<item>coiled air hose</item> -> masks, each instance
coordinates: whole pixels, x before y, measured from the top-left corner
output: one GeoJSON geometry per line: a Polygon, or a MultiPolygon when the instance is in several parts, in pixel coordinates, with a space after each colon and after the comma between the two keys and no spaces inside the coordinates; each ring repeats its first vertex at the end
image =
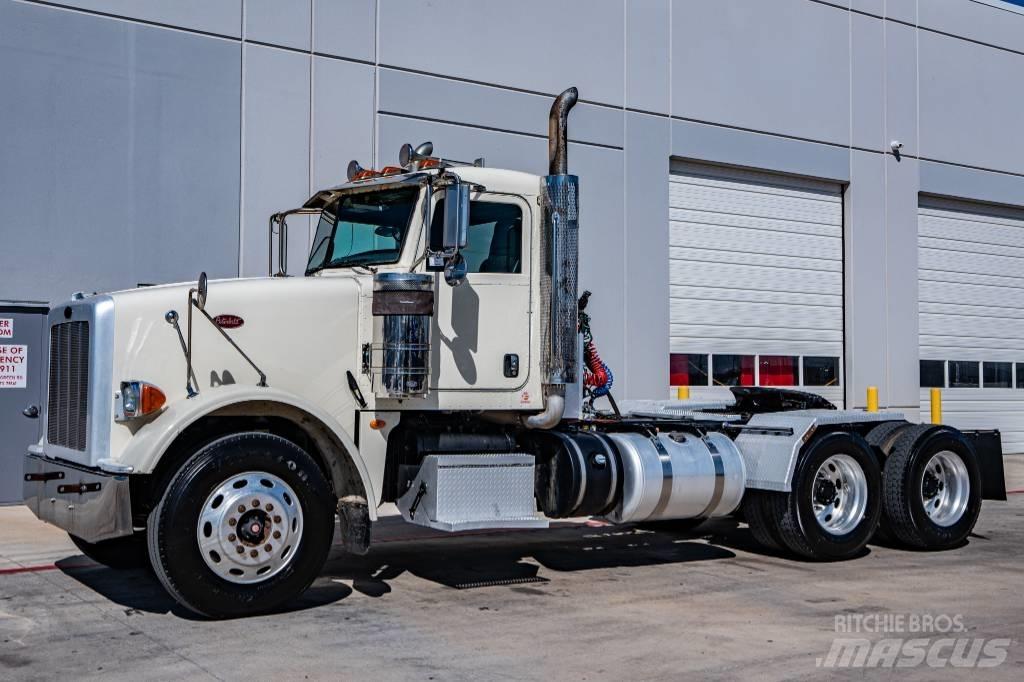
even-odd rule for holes
{"type": "Polygon", "coordinates": [[[584,362],[586,367],[584,381],[586,386],[591,387],[594,397],[601,397],[609,393],[613,385],[614,378],[613,374],[606,364],[601,360],[593,340],[589,339],[584,342],[584,362]]]}
{"type": "Polygon", "coordinates": [[[583,336],[584,344],[583,350],[584,368],[584,384],[593,399],[608,395],[613,385],[614,379],[612,371],[602,360],[597,350],[590,327],[590,316],[584,312],[592,292],[584,291],[580,298],[578,306],[579,330],[583,336]]]}

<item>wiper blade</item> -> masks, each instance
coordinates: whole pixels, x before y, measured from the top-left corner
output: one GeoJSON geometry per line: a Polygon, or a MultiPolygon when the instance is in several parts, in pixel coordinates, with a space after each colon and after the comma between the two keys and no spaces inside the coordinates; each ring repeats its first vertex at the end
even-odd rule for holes
{"type": "Polygon", "coordinates": [[[326,268],[353,266],[361,266],[379,264],[383,262],[387,262],[388,257],[377,253],[375,254],[366,254],[351,256],[347,256],[335,259],[322,266],[326,268]]]}
{"type": "Polygon", "coordinates": [[[357,266],[361,266],[372,263],[376,259],[370,258],[342,258],[331,261],[324,266],[324,268],[346,267],[357,266]]]}

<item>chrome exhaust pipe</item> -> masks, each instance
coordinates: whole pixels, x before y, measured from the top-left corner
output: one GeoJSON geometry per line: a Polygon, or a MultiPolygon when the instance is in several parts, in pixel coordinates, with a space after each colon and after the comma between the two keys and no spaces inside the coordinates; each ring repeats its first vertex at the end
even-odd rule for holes
{"type": "MultiPolygon", "coordinates": [[[[564,414],[565,406],[565,399],[563,394],[556,391],[546,393],[544,409],[538,413],[525,415],[519,412],[505,411],[482,412],[480,416],[483,420],[493,423],[531,429],[540,429],[545,430],[554,428],[559,424],[564,414]]],[[[544,390],[564,388],[559,386],[551,386],[545,385],[544,390]]]]}
{"type": "Polygon", "coordinates": [[[522,425],[531,429],[551,429],[558,425],[564,415],[565,400],[564,396],[556,393],[550,393],[546,396],[545,409],[540,413],[528,416],[522,420],[522,425]]]}
{"type": "Polygon", "coordinates": [[[561,93],[554,101],[551,107],[549,115],[549,175],[563,175],[568,173],[567,150],[567,121],[569,112],[578,101],[578,91],[576,87],[570,87],[561,93]]]}
{"type": "Polygon", "coordinates": [[[523,426],[536,429],[550,429],[558,425],[564,415],[566,384],[576,384],[578,378],[577,355],[578,335],[577,322],[578,236],[578,177],[568,174],[567,148],[568,144],[568,115],[578,100],[578,89],[571,87],[560,94],[552,104],[549,115],[549,174],[541,179],[542,216],[541,245],[542,263],[541,278],[542,364],[545,405],[543,412],[523,419],[523,426]]]}
{"type": "Polygon", "coordinates": [[[561,93],[552,104],[549,116],[549,175],[542,177],[540,190],[542,209],[541,250],[542,260],[541,283],[541,311],[545,394],[558,393],[564,395],[564,385],[576,383],[578,372],[577,362],[578,318],[577,302],[578,276],[578,177],[567,174],[568,115],[578,100],[578,90],[574,86],[561,93]]]}

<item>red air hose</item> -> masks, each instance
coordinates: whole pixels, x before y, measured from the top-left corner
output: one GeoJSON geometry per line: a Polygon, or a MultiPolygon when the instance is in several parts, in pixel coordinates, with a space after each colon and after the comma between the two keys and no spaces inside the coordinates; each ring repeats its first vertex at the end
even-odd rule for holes
{"type": "Polygon", "coordinates": [[[601,396],[606,394],[610,391],[613,381],[613,375],[607,365],[602,361],[593,341],[588,339],[584,345],[584,360],[587,371],[584,376],[584,384],[592,388],[595,396],[601,396]]]}
{"type": "Polygon", "coordinates": [[[592,292],[585,291],[578,301],[578,328],[584,339],[583,353],[584,357],[584,386],[590,390],[591,402],[594,398],[608,395],[611,401],[610,391],[614,378],[610,369],[601,359],[594,344],[590,324],[590,316],[584,312],[592,292]]]}

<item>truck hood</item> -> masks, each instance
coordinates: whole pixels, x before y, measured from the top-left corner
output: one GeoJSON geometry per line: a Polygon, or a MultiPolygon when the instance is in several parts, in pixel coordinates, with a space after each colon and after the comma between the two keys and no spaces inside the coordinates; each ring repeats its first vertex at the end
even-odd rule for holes
{"type": "MultiPolygon", "coordinates": [[[[206,308],[210,316],[231,315],[241,326],[223,329],[266,375],[268,387],[293,394],[338,416],[351,413],[355,404],[347,385],[345,371],[359,375],[361,339],[361,310],[368,319],[372,280],[369,276],[349,276],[210,280],[206,308]]],[[[90,374],[89,445],[84,452],[60,451],[60,457],[95,466],[99,460],[117,461],[118,454],[135,434],[161,418],[125,423],[114,421],[112,405],[123,381],[145,381],[158,387],[165,393],[168,405],[188,399],[186,362],[181,340],[188,338],[188,290],[195,285],[194,281],[128,290],[89,297],[54,307],[49,324],[62,324],[70,307],[76,320],[82,312],[103,311],[101,315],[91,315],[90,374]],[[167,321],[169,311],[176,311],[178,331],[167,321]]],[[[250,386],[258,393],[259,374],[198,310],[192,312],[192,364],[197,387],[201,395],[226,386],[250,386]]]]}

